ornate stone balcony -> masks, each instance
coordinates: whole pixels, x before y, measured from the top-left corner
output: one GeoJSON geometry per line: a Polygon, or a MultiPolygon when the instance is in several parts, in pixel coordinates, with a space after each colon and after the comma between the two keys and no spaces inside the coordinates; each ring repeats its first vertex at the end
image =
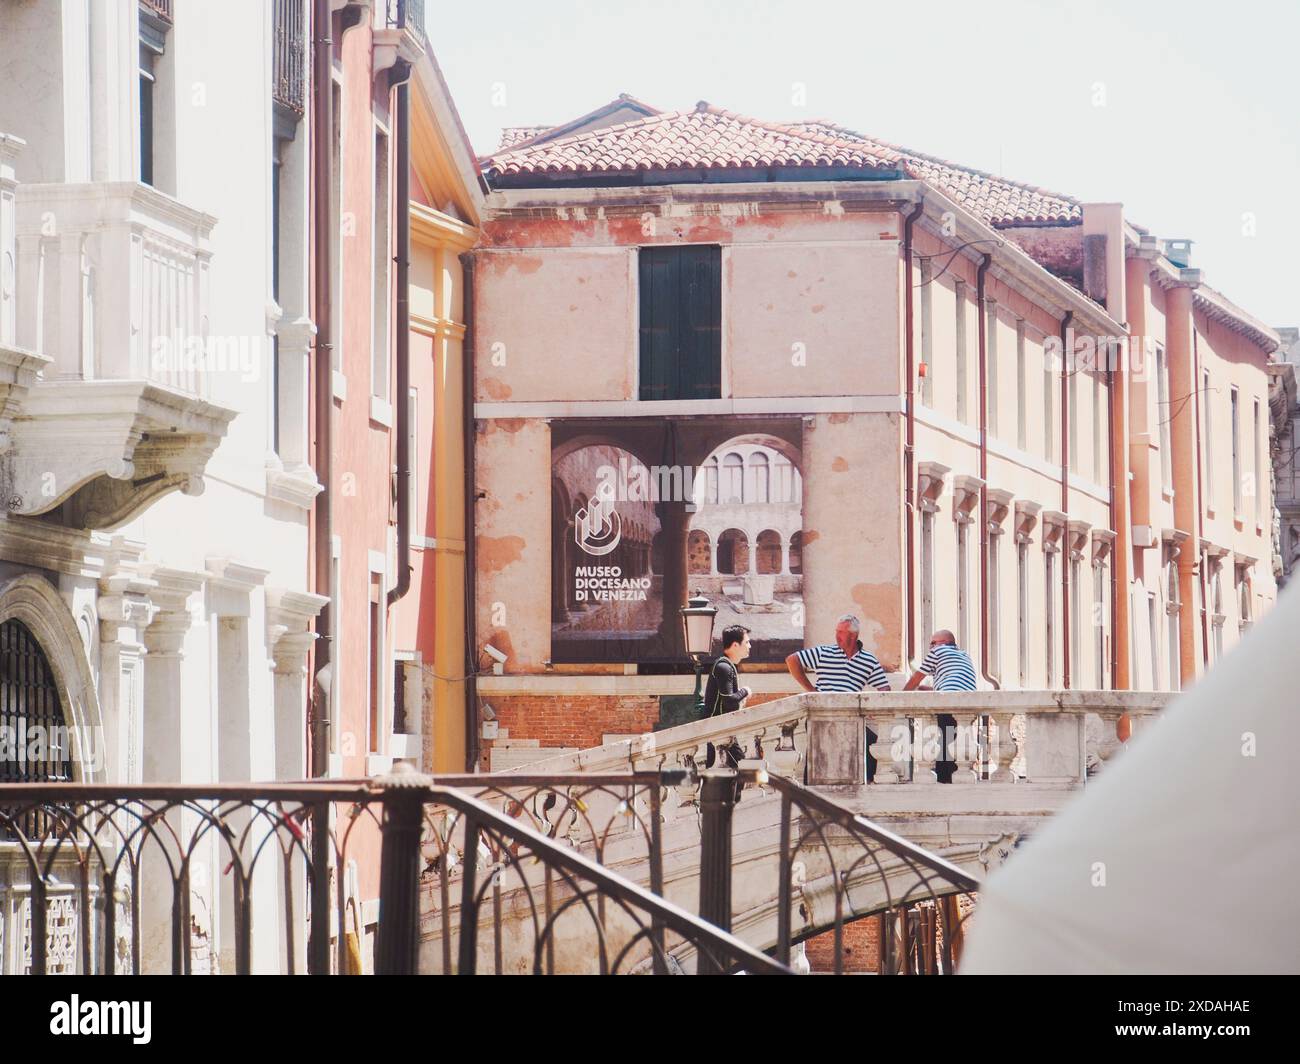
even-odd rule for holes
{"type": "Polygon", "coordinates": [[[236,412],[207,401],[210,376],[232,358],[231,343],[210,338],[207,312],[208,236],[216,220],[147,186],[134,183],[14,184],[17,223],[0,230],[0,257],[16,262],[16,344],[0,336],[0,495],[8,513],[37,516],[61,508],[61,523],[71,528],[111,529],[133,518],[159,496],[173,489],[199,494],[204,470],[236,412]]]}

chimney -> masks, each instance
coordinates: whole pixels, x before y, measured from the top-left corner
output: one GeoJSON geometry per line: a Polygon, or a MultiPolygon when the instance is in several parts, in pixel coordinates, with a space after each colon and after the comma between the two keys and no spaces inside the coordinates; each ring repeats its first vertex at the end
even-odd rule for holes
{"type": "Polygon", "coordinates": [[[1191,250],[1193,241],[1189,239],[1166,239],[1165,244],[1165,254],[1172,264],[1180,268],[1186,268],[1190,267],[1191,250]]]}

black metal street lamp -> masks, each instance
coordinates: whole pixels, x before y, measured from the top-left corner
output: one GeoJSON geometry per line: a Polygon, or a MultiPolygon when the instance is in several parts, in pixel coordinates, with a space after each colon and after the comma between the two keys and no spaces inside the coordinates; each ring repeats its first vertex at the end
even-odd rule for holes
{"type": "Polygon", "coordinates": [[[712,648],[713,628],[717,610],[709,604],[709,599],[697,588],[685,607],[680,608],[683,624],[685,646],[695,668],[695,696],[697,717],[703,717],[705,710],[703,689],[701,681],[704,667],[712,648]]]}

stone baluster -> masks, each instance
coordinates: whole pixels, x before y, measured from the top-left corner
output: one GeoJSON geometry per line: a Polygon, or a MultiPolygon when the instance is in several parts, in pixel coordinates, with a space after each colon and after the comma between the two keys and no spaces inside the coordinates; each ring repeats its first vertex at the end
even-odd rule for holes
{"type": "Polygon", "coordinates": [[[1018,714],[996,711],[990,714],[989,735],[989,745],[990,781],[999,783],[1012,782],[1017,778],[1013,770],[1013,763],[1018,757],[1020,750],[1016,735],[1013,731],[1013,723],[1018,714]]]}
{"type": "Polygon", "coordinates": [[[979,782],[980,776],[980,751],[978,739],[981,716],[954,715],[957,722],[957,733],[955,749],[950,753],[950,759],[956,762],[957,766],[952,779],[953,784],[966,784],[979,782]]]}
{"type": "Polygon", "coordinates": [[[910,764],[911,744],[909,720],[893,711],[866,713],[865,726],[876,733],[877,738],[870,748],[870,752],[877,762],[877,766],[873,782],[877,784],[893,784],[910,782],[910,764]]]}
{"type": "Polygon", "coordinates": [[[941,733],[936,713],[929,710],[919,710],[914,713],[914,733],[912,782],[921,786],[937,784],[936,763],[940,759],[941,745],[941,733]]]}
{"type": "Polygon", "coordinates": [[[1101,709],[1097,715],[1100,719],[1101,725],[1101,734],[1099,738],[1091,749],[1103,765],[1123,749],[1123,743],[1120,739],[1118,733],[1119,722],[1123,714],[1119,709],[1101,709]]]}

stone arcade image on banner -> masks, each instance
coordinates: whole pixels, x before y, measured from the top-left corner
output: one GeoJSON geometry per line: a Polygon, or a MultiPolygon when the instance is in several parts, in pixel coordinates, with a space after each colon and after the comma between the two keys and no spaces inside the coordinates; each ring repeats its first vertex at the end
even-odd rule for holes
{"type": "Polygon", "coordinates": [[[714,648],[720,653],[720,632],[736,622],[752,629],[752,661],[775,662],[803,646],[801,421],[794,419],[732,417],[683,419],[559,420],[552,422],[552,660],[559,663],[680,663],[685,660],[679,611],[691,591],[701,588],[717,611],[714,648]]]}

